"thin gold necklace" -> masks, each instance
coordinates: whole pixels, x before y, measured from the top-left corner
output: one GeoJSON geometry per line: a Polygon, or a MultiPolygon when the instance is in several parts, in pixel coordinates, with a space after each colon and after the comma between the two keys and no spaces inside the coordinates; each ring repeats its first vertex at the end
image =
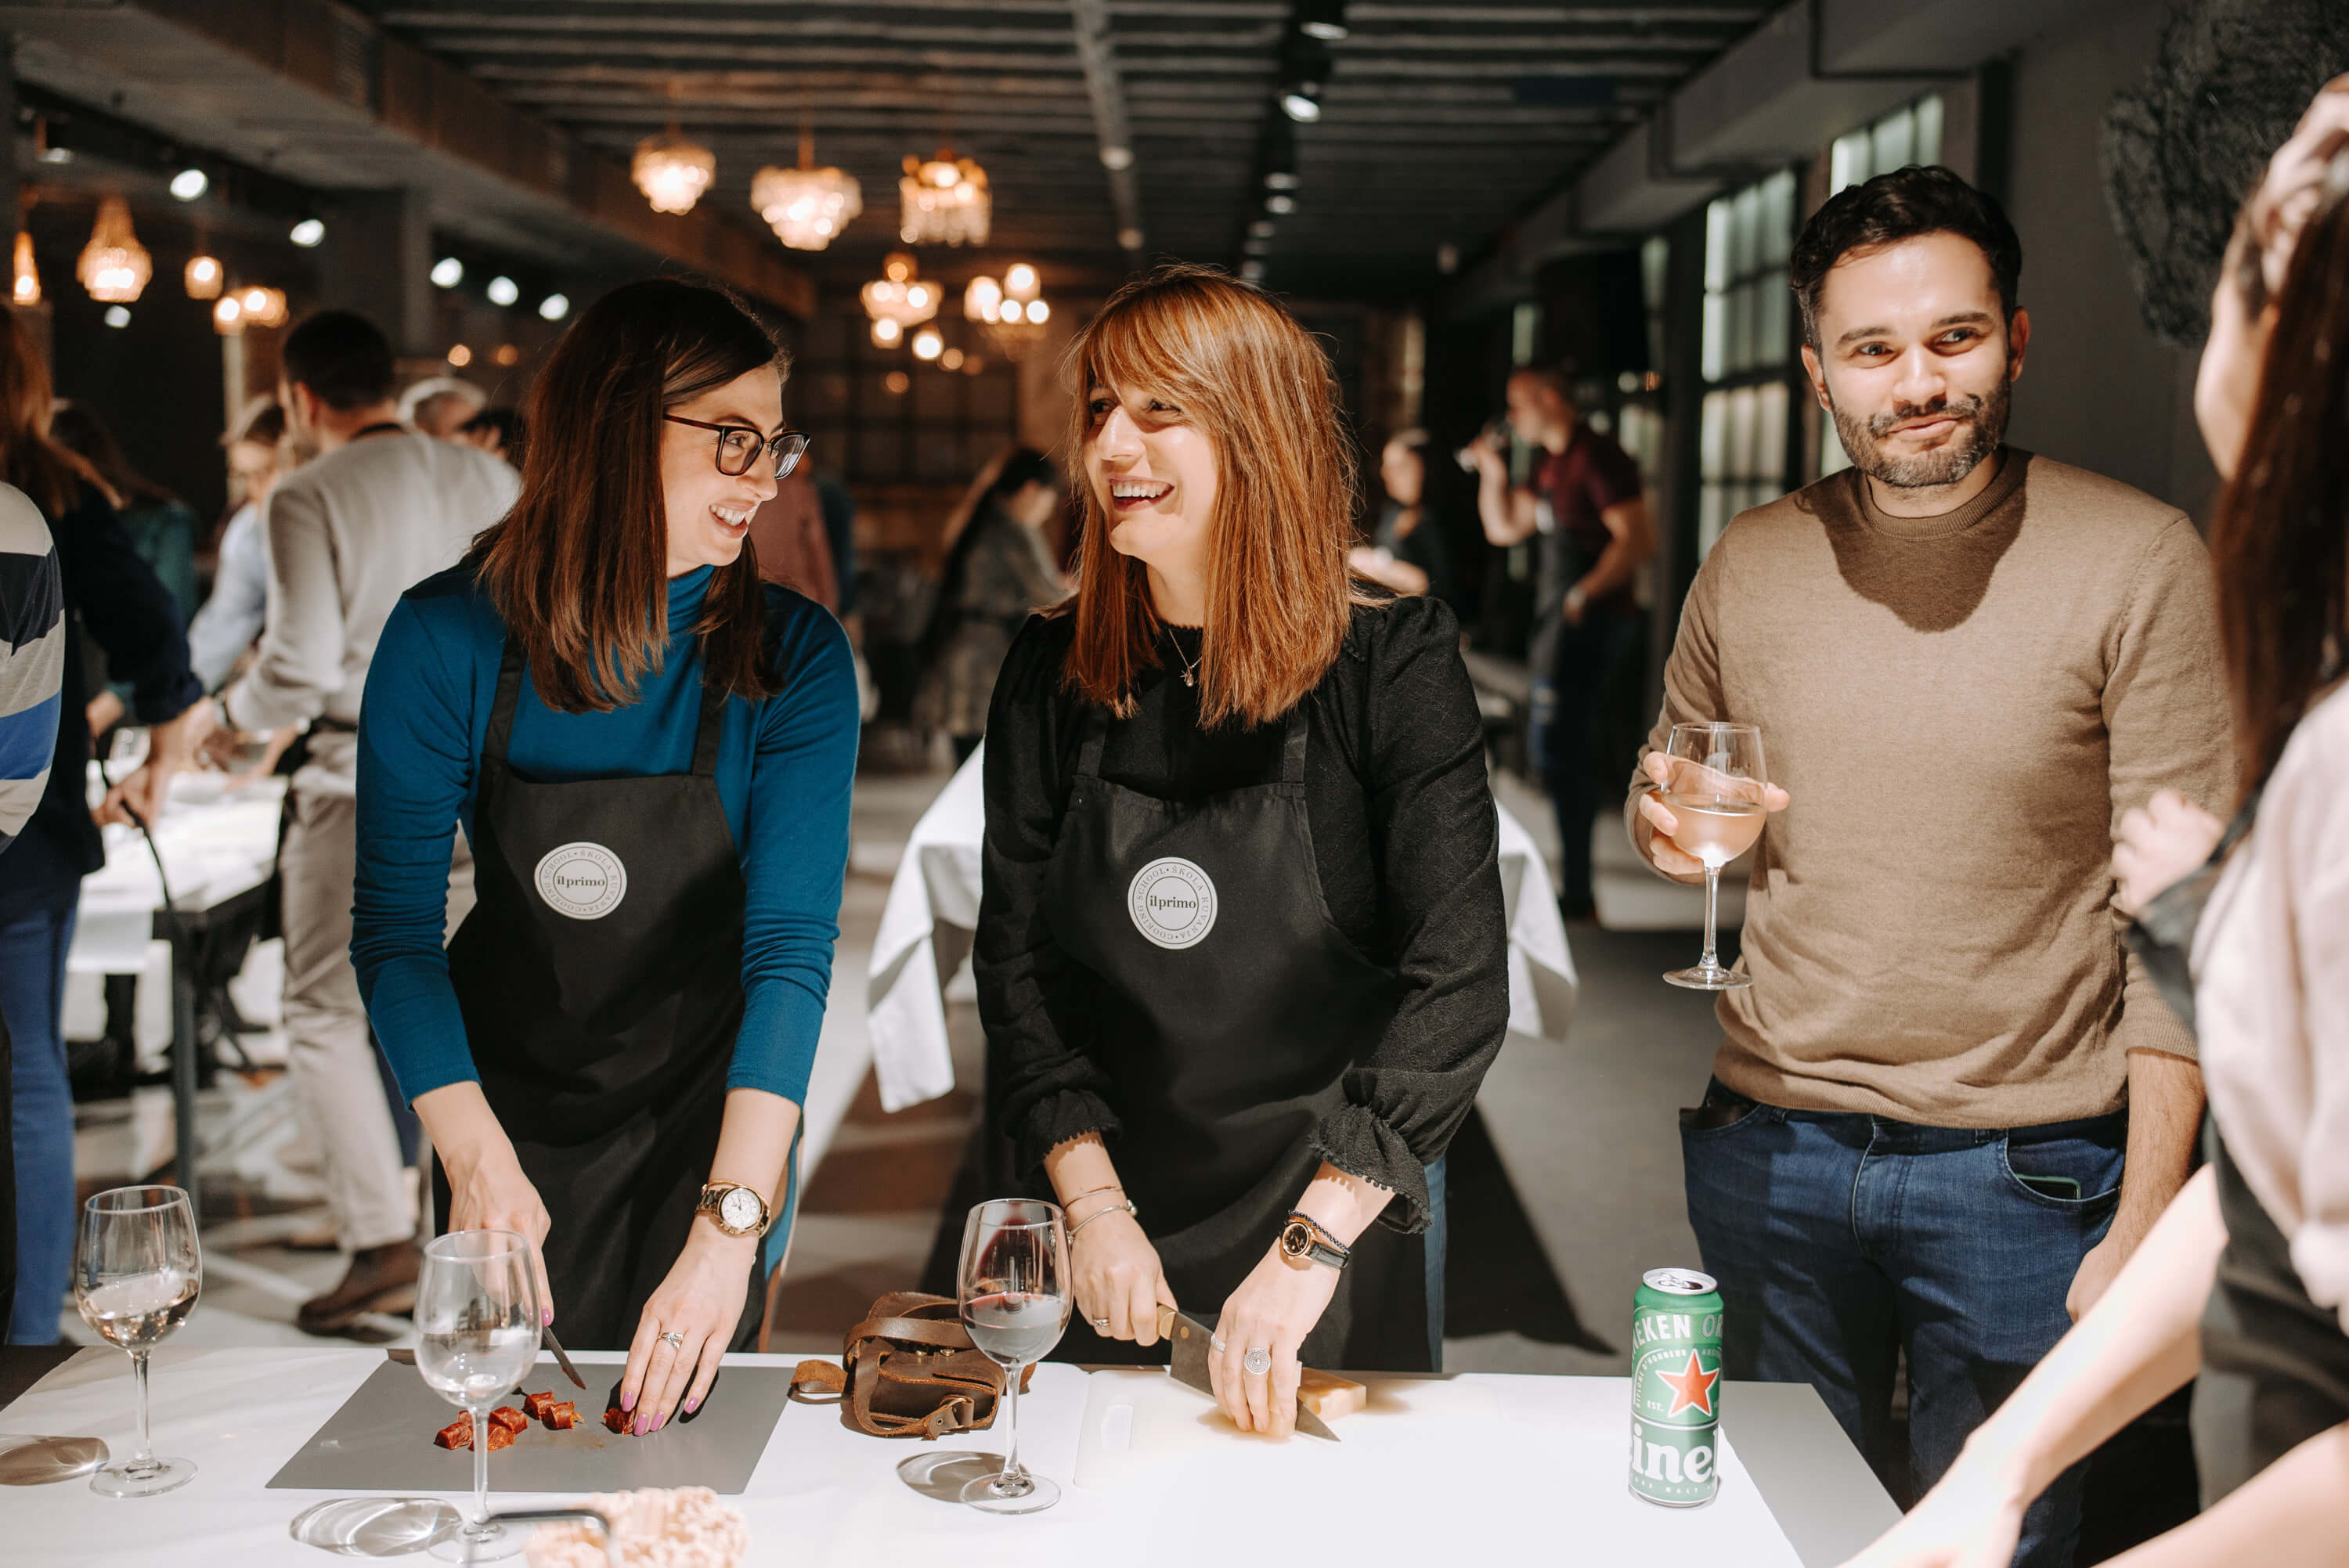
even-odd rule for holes
{"type": "Polygon", "coordinates": [[[1164,626],[1164,630],[1171,645],[1185,666],[1183,677],[1185,686],[1195,688],[1195,676],[1198,665],[1185,655],[1170,626],[1164,626]]]}

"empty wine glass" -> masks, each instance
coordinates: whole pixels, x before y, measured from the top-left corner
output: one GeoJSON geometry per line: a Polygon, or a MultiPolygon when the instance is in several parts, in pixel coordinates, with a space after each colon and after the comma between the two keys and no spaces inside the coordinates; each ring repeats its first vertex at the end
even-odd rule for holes
{"type": "Polygon", "coordinates": [[[1018,1394],[1023,1370],[1054,1348],[1065,1331],[1071,1313],[1069,1246],[1063,1212],[1052,1202],[1014,1198],[984,1202],[969,1210],[957,1273],[960,1315],[977,1348],[1006,1368],[1005,1415],[1008,1448],[999,1473],[974,1478],[960,1491],[961,1501],[986,1511],[1014,1515],[1048,1509],[1061,1498],[1056,1482],[1027,1473],[1018,1460],[1018,1394]]]}
{"type": "Polygon", "coordinates": [[[74,1292],[81,1317],[101,1336],[129,1352],[133,1364],[138,1417],[138,1449],[129,1460],[102,1466],[92,1475],[91,1491],[110,1497],[145,1497],[173,1490],[190,1481],[197,1468],[189,1460],[154,1456],[150,1437],[149,1357],[153,1347],[174,1332],[193,1308],[202,1287],[202,1260],[193,1212],[186,1191],[170,1185],[137,1185],[101,1191],[86,1201],[80,1220],[74,1292]]]}
{"type": "Polygon", "coordinates": [[[488,1520],[487,1491],[488,1415],[533,1367],[541,1346],[542,1315],[530,1244],[517,1233],[500,1230],[456,1231],[432,1240],[424,1250],[413,1315],[419,1334],[415,1365],[428,1387],[471,1416],[475,1505],[473,1520],[429,1547],[432,1555],[450,1562],[493,1561],[522,1551],[523,1537],[488,1520]]]}
{"type": "Polygon", "coordinates": [[[1744,723],[1703,722],[1674,725],[1666,749],[1670,777],[1661,792],[1661,803],[1676,820],[1671,841],[1705,866],[1706,890],[1703,953],[1697,966],[1665,974],[1667,983],[1685,988],[1713,991],[1748,987],[1751,979],[1721,965],[1715,952],[1719,871],[1751,847],[1759,839],[1767,819],[1763,796],[1767,777],[1759,727],[1744,723]]]}

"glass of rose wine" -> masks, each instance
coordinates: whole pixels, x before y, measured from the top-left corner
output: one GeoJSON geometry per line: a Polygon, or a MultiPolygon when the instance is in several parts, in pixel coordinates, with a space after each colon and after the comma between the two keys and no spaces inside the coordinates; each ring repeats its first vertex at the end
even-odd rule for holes
{"type": "Polygon", "coordinates": [[[1704,865],[1706,892],[1703,953],[1697,965],[1663,975],[1669,984],[1685,988],[1713,991],[1746,987],[1751,979],[1719,964],[1716,947],[1718,882],[1721,869],[1748,851],[1760,837],[1767,819],[1763,799],[1767,776],[1760,728],[1750,724],[1703,722],[1674,725],[1666,749],[1670,776],[1660,800],[1676,821],[1671,842],[1704,865]]]}
{"type": "Polygon", "coordinates": [[[1031,1475],[1018,1458],[1018,1393],[1023,1371],[1059,1344],[1071,1316],[1072,1277],[1063,1211],[1056,1204],[1031,1199],[986,1201],[968,1211],[961,1250],[957,1278],[960,1316],[976,1347],[1005,1368],[1007,1451],[999,1473],[974,1477],[961,1491],[962,1502],[988,1512],[1012,1514],[1040,1511],[1057,1503],[1061,1491],[1050,1479],[1031,1475]]]}
{"type": "Polygon", "coordinates": [[[147,1497],[176,1489],[192,1479],[197,1467],[185,1459],[156,1457],[150,1436],[149,1357],[154,1346],[173,1333],[192,1310],[202,1288],[202,1259],[193,1212],[185,1190],[165,1185],[137,1185],[98,1192],[83,1205],[73,1282],[80,1316],[101,1336],[129,1353],[133,1363],[138,1418],[138,1446],[132,1459],[99,1468],[91,1477],[91,1491],[109,1497],[147,1497]]]}

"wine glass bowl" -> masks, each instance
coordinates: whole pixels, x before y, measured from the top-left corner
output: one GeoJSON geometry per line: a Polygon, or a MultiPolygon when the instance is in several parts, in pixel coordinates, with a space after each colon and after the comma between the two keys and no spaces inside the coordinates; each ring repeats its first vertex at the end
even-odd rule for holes
{"type": "Polygon", "coordinates": [[[1754,725],[1710,721],[1674,725],[1665,750],[1667,779],[1659,790],[1661,803],[1675,820],[1670,841],[1704,867],[1706,896],[1703,953],[1696,966],[1666,974],[1666,982],[1683,988],[1713,991],[1744,988],[1751,979],[1719,964],[1716,948],[1718,883],[1721,869],[1754,847],[1766,826],[1765,795],[1767,774],[1760,729],[1754,725]]]}
{"type": "Polygon", "coordinates": [[[473,1520],[429,1545],[433,1556],[452,1561],[477,1562],[512,1556],[522,1550],[522,1536],[489,1521],[487,1499],[488,1414],[531,1372],[540,1349],[543,1318],[530,1243],[514,1232],[481,1230],[453,1232],[432,1240],[424,1249],[414,1314],[419,1336],[415,1362],[423,1381],[444,1399],[466,1410],[471,1418],[476,1504],[473,1520]]]}
{"type": "Polygon", "coordinates": [[[138,1447],[131,1459],[101,1466],[92,1474],[91,1490],[102,1495],[125,1498],[154,1495],[185,1485],[197,1471],[191,1460],[154,1456],[150,1437],[149,1357],[154,1346],[171,1335],[192,1311],[202,1289],[202,1256],[192,1208],[184,1189],[160,1185],[135,1185],[98,1192],[84,1203],[78,1240],[74,1285],[77,1306],[85,1322],[105,1340],[124,1349],[132,1358],[138,1415],[138,1447]]]}
{"type": "Polygon", "coordinates": [[[1072,1279],[1064,1215],[1059,1205],[1035,1199],[988,1201],[973,1207],[967,1217],[957,1271],[957,1295],[961,1318],[976,1347],[1006,1369],[1004,1404],[1008,1447],[999,1472],[973,1479],[961,1490],[961,1501],[984,1511],[1011,1514],[1037,1511],[1057,1503],[1061,1491],[1054,1481],[1028,1473],[1018,1460],[1018,1396],[1024,1369],[1050,1351],[1060,1341],[1071,1316],[1072,1279]]]}

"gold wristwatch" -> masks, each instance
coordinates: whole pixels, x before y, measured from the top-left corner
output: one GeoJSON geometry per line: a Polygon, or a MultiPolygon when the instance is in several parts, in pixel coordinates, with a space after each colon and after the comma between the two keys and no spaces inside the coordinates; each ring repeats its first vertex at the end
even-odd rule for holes
{"type": "Polygon", "coordinates": [[[724,1234],[738,1238],[763,1236],[773,1219],[765,1199],[753,1189],[735,1183],[712,1181],[702,1188],[696,1212],[709,1219],[724,1234]]]}
{"type": "Polygon", "coordinates": [[[1350,1258],[1350,1250],[1338,1243],[1313,1220],[1300,1212],[1292,1211],[1278,1238],[1278,1249],[1283,1259],[1292,1266],[1299,1268],[1317,1264],[1342,1271],[1350,1258]]]}

